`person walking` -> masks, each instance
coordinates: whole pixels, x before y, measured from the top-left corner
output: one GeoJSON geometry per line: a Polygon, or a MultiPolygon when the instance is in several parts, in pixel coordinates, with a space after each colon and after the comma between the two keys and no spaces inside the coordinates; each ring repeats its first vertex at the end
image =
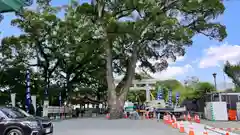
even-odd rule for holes
{"type": "Polygon", "coordinates": [[[159,109],[157,109],[155,110],[157,118],[157,122],[161,121],[160,120],[160,116],[161,116],[159,109]]]}
{"type": "Polygon", "coordinates": [[[32,101],[30,101],[29,110],[29,114],[34,115],[35,115],[35,109],[32,103],[32,101]]]}

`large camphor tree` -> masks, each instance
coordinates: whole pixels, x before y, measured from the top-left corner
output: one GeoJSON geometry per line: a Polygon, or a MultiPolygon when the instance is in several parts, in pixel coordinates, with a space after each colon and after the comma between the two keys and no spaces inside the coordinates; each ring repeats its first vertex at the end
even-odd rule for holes
{"type": "Polygon", "coordinates": [[[108,104],[110,108],[110,115],[111,119],[121,118],[123,111],[123,106],[134,76],[137,62],[139,62],[139,67],[151,72],[161,71],[167,68],[168,65],[167,60],[171,59],[175,60],[179,56],[183,56],[185,53],[185,48],[192,45],[192,37],[197,34],[202,34],[212,39],[223,40],[227,35],[224,26],[217,22],[212,21],[224,12],[225,8],[221,0],[96,0],[89,4],[83,4],[78,8],[78,12],[83,15],[88,17],[94,25],[92,29],[97,28],[94,38],[101,39],[100,45],[101,45],[105,48],[106,70],[106,76],[108,88],[108,104]],[[125,75],[117,86],[114,82],[114,74],[125,75]],[[155,60],[157,62],[151,62],[155,60]]]}

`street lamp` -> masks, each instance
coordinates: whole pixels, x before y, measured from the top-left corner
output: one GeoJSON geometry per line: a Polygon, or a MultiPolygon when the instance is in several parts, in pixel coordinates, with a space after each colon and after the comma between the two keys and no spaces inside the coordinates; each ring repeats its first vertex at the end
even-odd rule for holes
{"type": "MultiPolygon", "coordinates": [[[[217,90],[216,77],[217,73],[214,73],[212,74],[214,78],[215,89],[217,90]]],[[[219,98],[219,102],[223,102],[222,101],[221,93],[218,94],[219,98]]]]}
{"type": "Polygon", "coordinates": [[[214,73],[212,74],[214,78],[214,82],[215,88],[217,91],[216,79],[216,77],[217,73],[214,73]]]}

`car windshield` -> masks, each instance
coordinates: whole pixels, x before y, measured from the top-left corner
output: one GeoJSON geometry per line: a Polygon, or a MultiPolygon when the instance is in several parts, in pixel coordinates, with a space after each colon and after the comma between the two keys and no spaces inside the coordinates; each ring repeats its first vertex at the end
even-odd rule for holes
{"type": "Polygon", "coordinates": [[[2,110],[2,111],[7,117],[12,118],[23,118],[31,116],[31,115],[24,111],[24,110],[17,108],[4,108],[0,110],[2,110]]]}

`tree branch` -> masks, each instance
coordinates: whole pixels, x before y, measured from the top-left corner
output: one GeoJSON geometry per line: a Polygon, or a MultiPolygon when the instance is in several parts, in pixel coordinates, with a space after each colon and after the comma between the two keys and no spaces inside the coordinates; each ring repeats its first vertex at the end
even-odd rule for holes
{"type": "Polygon", "coordinates": [[[135,72],[136,65],[137,61],[137,46],[135,43],[133,46],[132,55],[127,63],[127,66],[126,73],[120,83],[117,85],[116,90],[117,94],[120,95],[127,89],[131,86],[132,82],[135,72]]]}
{"type": "Polygon", "coordinates": [[[56,69],[60,63],[60,60],[58,58],[57,62],[52,69],[49,70],[49,76],[53,75],[52,74],[56,69]]]}

